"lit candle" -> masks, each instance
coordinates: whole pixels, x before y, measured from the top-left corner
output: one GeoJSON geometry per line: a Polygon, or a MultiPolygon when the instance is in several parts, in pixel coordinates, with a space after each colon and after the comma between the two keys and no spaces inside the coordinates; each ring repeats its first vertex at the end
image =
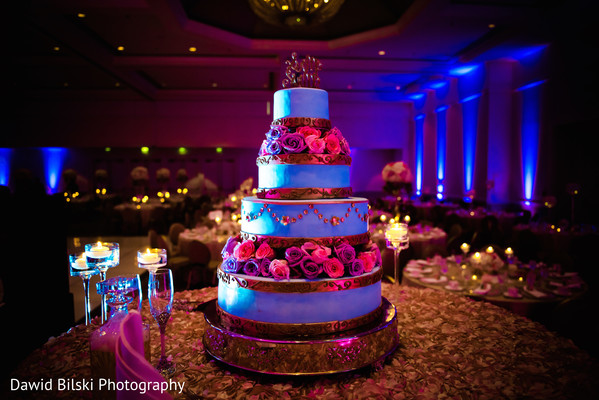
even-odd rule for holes
{"type": "Polygon", "coordinates": [[[509,248],[506,248],[505,252],[506,256],[512,256],[514,253],[512,249],[510,248],[512,247],[507,247],[509,248]]]}
{"type": "Polygon", "coordinates": [[[480,263],[481,261],[481,256],[480,252],[475,252],[473,256],[473,261],[476,263],[480,263]]]}
{"type": "Polygon", "coordinates": [[[494,250],[492,246],[488,246],[490,247],[487,247],[486,252],[487,254],[491,254],[494,253],[494,250]]]}
{"type": "Polygon", "coordinates": [[[464,254],[468,253],[470,249],[470,246],[466,243],[462,243],[462,245],[460,247],[464,254]]]}
{"type": "Polygon", "coordinates": [[[477,275],[473,274],[475,275],[472,275],[471,279],[474,281],[476,281],[478,279],[477,275]]]}
{"type": "Polygon", "coordinates": [[[215,222],[218,224],[220,224],[221,220],[221,218],[217,216],[215,219],[215,222]]]}
{"type": "Polygon", "coordinates": [[[87,269],[87,263],[85,258],[83,257],[79,257],[81,258],[76,259],[76,261],[72,263],[72,268],[80,270],[87,269]]]}
{"type": "Polygon", "coordinates": [[[103,258],[108,257],[111,253],[109,248],[105,246],[100,242],[98,242],[96,246],[91,247],[90,252],[89,250],[86,254],[87,256],[93,258],[103,258]]]}
{"type": "Polygon", "coordinates": [[[408,215],[407,214],[404,218],[404,221],[407,223],[409,223],[411,220],[410,216],[408,215]]]}
{"type": "Polygon", "coordinates": [[[395,223],[389,228],[387,230],[385,234],[387,238],[391,241],[398,241],[407,236],[408,231],[406,225],[404,224],[395,223]]]}
{"type": "Polygon", "coordinates": [[[387,218],[386,215],[385,216],[384,214],[380,216],[380,220],[381,222],[385,222],[387,218]]]}
{"type": "Polygon", "coordinates": [[[150,249],[147,249],[146,253],[142,253],[138,255],[138,262],[142,264],[154,264],[159,262],[161,257],[157,254],[150,251],[150,249]]]}

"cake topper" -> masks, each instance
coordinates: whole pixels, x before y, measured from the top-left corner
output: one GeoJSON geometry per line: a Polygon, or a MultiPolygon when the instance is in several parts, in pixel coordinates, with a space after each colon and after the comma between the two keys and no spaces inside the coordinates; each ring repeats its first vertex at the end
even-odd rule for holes
{"type": "Polygon", "coordinates": [[[299,60],[296,52],[291,53],[291,59],[285,61],[286,68],[285,73],[286,78],[283,80],[282,85],[284,88],[299,87],[304,87],[319,88],[320,80],[318,73],[322,68],[322,63],[314,57],[308,56],[301,60],[299,60]]]}

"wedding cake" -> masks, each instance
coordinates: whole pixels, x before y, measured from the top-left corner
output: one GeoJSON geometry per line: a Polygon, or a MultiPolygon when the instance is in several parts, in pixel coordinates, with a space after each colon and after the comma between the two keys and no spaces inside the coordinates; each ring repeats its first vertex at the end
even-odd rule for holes
{"type": "Polygon", "coordinates": [[[228,240],[222,251],[223,262],[218,271],[218,299],[206,315],[209,326],[204,337],[205,349],[214,357],[229,364],[254,371],[278,374],[317,374],[355,369],[383,359],[397,346],[397,330],[394,306],[381,296],[382,265],[379,249],[370,239],[368,227],[369,207],[367,198],[353,197],[349,180],[351,159],[349,146],[339,129],[330,126],[328,92],[317,88],[320,62],[310,57],[299,61],[294,53],[287,66],[284,88],[274,93],[273,121],[260,148],[257,161],[259,187],[255,196],[244,198],[241,205],[241,233],[228,240]]]}

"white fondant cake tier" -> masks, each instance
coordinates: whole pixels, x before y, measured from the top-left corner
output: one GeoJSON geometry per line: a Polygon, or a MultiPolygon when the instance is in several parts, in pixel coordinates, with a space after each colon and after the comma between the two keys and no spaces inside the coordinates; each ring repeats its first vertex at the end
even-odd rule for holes
{"type": "Polygon", "coordinates": [[[241,231],[251,234],[284,237],[314,238],[357,235],[368,232],[368,200],[364,198],[352,197],[341,199],[293,200],[282,200],[260,199],[256,197],[247,197],[242,200],[241,211],[241,231]]]}
{"type": "Polygon", "coordinates": [[[322,89],[308,88],[289,88],[276,91],[274,95],[274,99],[273,116],[275,120],[282,118],[293,117],[303,117],[329,119],[328,93],[322,89]]]}
{"type": "MultiPolygon", "coordinates": [[[[329,284],[331,289],[324,291],[305,291],[306,285],[313,281],[297,279],[283,282],[285,285],[296,284],[297,290],[292,292],[287,288],[282,292],[254,290],[250,287],[242,287],[239,282],[243,282],[247,276],[235,274],[226,274],[232,279],[219,279],[218,290],[218,305],[227,313],[247,319],[264,322],[277,323],[313,323],[333,321],[343,321],[362,316],[375,310],[381,305],[381,292],[380,269],[378,268],[361,278],[376,277],[371,284],[344,290],[342,282],[337,289],[338,279],[322,279],[322,288],[329,284]]],[[[277,284],[272,278],[253,277],[252,279],[277,284]]]]}
{"type": "Polygon", "coordinates": [[[260,165],[258,179],[259,187],[267,189],[278,188],[331,188],[350,187],[350,165],[307,165],[285,164],[271,164],[269,165],[260,165]]]}

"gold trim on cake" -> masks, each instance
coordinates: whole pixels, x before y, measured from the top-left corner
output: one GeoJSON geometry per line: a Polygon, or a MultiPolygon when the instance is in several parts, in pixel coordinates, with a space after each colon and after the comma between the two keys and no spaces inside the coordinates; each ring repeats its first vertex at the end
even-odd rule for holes
{"type": "Polygon", "coordinates": [[[256,291],[276,293],[303,293],[326,292],[347,290],[365,287],[378,283],[381,279],[384,271],[379,267],[376,271],[355,277],[345,277],[337,279],[301,280],[292,281],[288,280],[282,281],[277,281],[267,278],[262,278],[258,279],[244,275],[228,273],[219,268],[217,272],[218,283],[256,291]]]}
{"type": "Polygon", "coordinates": [[[332,127],[330,120],[322,118],[302,117],[284,117],[272,121],[271,125],[276,125],[283,126],[291,128],[295,128],[304,126],[308,126],[319,129],[324,129],[328,130],[332,127]]]}
{"type": "Polygon", "coordinates": [[[225,328],[241,334],[265,338],[313,337],[336,333],[361,327],[371,323],[380,318],[383,312],[382,304],[371,312],[359,317],[341,321],[333,321],[314,323],[274,323],[258,321],[244,318],[231,314],[220,308],[217,303],[217,310],[221,325],[225,328]]]}
{"type": "Polygon", "coordinates": [[[285,154],[262,156],[257,158],[256,163],[258,166],[267,165],[291,164],[328,165],[344,165],[351,166],[351,157],[346,155],[338,154],[315,154],[299,153],[297,154],[285,154]]]}
{"type": "Polygon", "coordinates": [[[339,188],[258,188],[256,194],[257,197],[263,199],[283,199],[287,200],[308,199],[339,198],[350,197],[353,192],[351,187],[343,187],[339,188]]]}

